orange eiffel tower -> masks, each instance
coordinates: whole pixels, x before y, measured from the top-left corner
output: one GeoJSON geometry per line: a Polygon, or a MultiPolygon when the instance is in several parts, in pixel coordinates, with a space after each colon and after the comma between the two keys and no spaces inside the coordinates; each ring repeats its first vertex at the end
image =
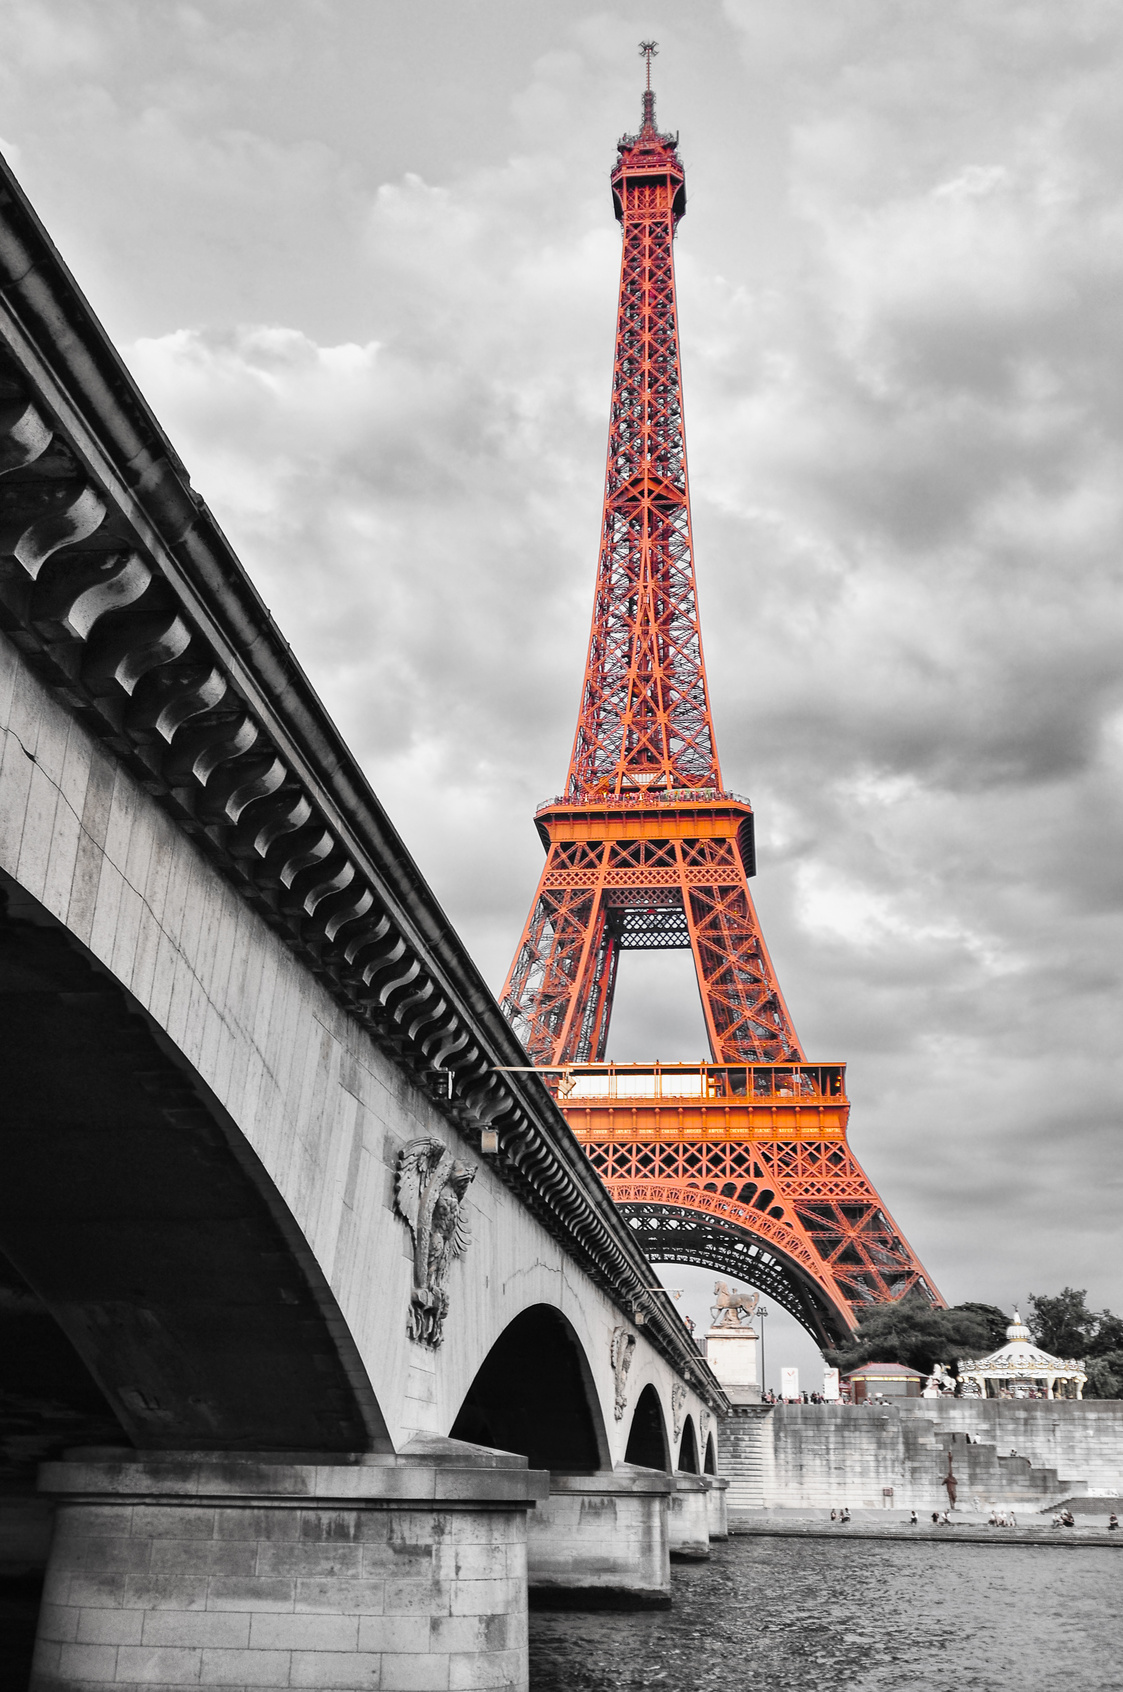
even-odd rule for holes
{"type": "Polygon", "coordinates": [[[695,584],[672,245],[687,199],[676,137],[657,131],[650,75],[655,43],[643,43],[647,72],[641,129],[620,141],[610,187],[623,241],[603,520],[592,626],[579,715],[565,794],[540,806],[534,818],[548,857],[503,993],[503,1007],[535,1066],[545,1071],[571,1126],[652,1259],[706,1265],[750,1281],[793,1312],[823,1343],[856,1326],[863,1306],[899,1298],[915,1287],[943,1302],[847,1145],[844,1066],[806,1061],[764,942],[747,881],[755,872],[752,808],[723,786],[709,705],[695,584]],[[692,951],[712,1059],[710,1064],[619,1066],[604,1061],[620,952],[676,947],[692,951]]]}

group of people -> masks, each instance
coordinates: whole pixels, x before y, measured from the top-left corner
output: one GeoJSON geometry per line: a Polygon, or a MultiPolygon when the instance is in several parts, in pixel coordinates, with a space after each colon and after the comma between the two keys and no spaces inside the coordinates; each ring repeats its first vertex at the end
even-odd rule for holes
{"type": "Polygon", "coordinates": [[[796,1397],[780,1397],[772,1389],[762,1394],[762,1403],[773,1404],[821,1404],[832,1402],[818,1392],[802,1392],[796,1397]]]}
{"type": "MultiPolygon", "coordinates": [[[[1018,1528],[1017,1518],[1013,1510],[1001,1510],[995,1507],[989,1516],[988,1525],[1003,1528],[1018,1528]]],[[[1052,1528],[1076,1527],[1076,1523],[1072,1512],[1066,1507],[1052,1517],[1052,1528]]],[[[832,1524],[845,1525],[851,1522],[851,1514],[848,1508],[844,1507],[840,1510],[832,1508],[830,1512],[830,1520],[832,1524]]],[[[931,1525],[952,1526],[949,1510],[931,1512],[931,1525]]],[[[1119,1521],[1116,1512],[1111,1512],[1106,1531],[1119,1531],[1119,1521]]],[[[907,1526],[919,1526],[918,1512],[912,1508],[907,1526]]]]}
{"type": "MultiPolygon", "coordinates": [[[[1056,1528],[1076,1527],[1076,1523],[1073,1513],[1066,1507],[1053,1516],[1051,1526],[1056,1528]]],[[[1119,1520],[1116,1512],[1111,1512],[1107,1524],[1107,1531],[1119,1531],[1119,1520]]]]}

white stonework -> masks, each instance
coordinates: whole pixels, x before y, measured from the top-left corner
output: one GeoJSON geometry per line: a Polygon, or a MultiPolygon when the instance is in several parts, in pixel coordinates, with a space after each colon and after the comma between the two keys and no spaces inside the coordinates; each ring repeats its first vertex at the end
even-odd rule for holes
{"type": "Polygon", "coordinates": [[[759,1403],[762,1393],[758,1363],[759,1341],[756,1331],[750,1326],[719,1326],[709,1329],[706,1335],[706,1359],[733,1404],[759,1403]]]}
{"type": "Polygon", "coordinates": [[[30,1692],[106,1687],[183,1692],[196,1686],[289,1688],[456,1688],[469,1692],[500,1686],[521,1692],[527,1687],[526,1515],[547,1482],[511,1457],[475,1460],[442,1440],[412,1456],[371,1458],[361,1464],[293,1465],[280,1460],[167,1454],[47,1464],[43,1485],[58,1497],[55,1540],[42,1607],[30,1692]]]}
{"type": "MultiPolygon", "coordinates": [[[[171,1039],[241,1132],[292,1214],[350,1329],[395,1450],[417,1430],[447,1435],[477,1371],[502,1331],[522,1310],[544,1303],[564,1313],[578,1337],[596,1390],[608,1465],[624,1460],[634,1405],[647,1383],[655,1387],[669,1429],[675,1373],[638,1329],[626,1383],[624,1416],[616,1418],[612,1339],[622,1315],[497,1177],[489,1162],[463,1143],[429,1098],[419,1091],[163,810],[37,679],[7,637],[0,638],[0,866],[89,948],[171,1039]],[[407,1338],[413,1275],[413,1239],[394,1207],[394,1170],[402,1146],[425,1135],[445,1140],[475,1172],[465,1202],[473,1244],[448,1271],[449,1313],[440,1350],[433,1351],[407,1338]]],[[[689,1389],[685,1409],[697,1419],[705,1404],[689,1389]]]]}

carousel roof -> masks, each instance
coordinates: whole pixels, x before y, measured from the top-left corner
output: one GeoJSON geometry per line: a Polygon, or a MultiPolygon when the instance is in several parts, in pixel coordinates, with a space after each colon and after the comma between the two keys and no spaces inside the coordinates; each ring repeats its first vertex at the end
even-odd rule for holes
{"type": "Polygon", "coordinates": [[[904,1365],[894,1362],[886,1363],[870,1362],[854,1369],[843,1377],[847,1380],[865,1379],[870,1380],[924,1379],[921,1372],[904,1365]]]}
{"type": "Polygon", "coordinates": [[[1015,1310],[1013,1323],[1006,1329],[1007,1343],[981,1360],[960,1362],[960,1373],[986,1374],[1003,1377],[1016,1376],[1032,1376],[1054,1373],[1083,1374],[1081,1364],[1074,1359],[1063,1360],[1048,1353],[1033,1343],[1028,1327],[1021,1320],[1019,1313],[1015,1310]]]}

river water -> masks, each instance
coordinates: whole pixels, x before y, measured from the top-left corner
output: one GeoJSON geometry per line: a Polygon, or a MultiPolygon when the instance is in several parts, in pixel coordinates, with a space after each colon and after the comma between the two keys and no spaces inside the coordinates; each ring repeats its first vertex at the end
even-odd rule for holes
{"type": "Polygon", "coordinates": [[[1123,1687],[1123,1551],[1100,1549],[768,1538],[747,1536],[716,1544],[709,1564],[674,1565],[674,1608],[662,1613],[588,1615],[536,1614],[531,1615],[531,1692],[625,1692],[650,1687],[672,1692],[742,1692],[845,1692],[922,1687],[931,1692],[980,1692],[1046,1686],[1077,1692],[1119,1692],[1123,1687]]]}

